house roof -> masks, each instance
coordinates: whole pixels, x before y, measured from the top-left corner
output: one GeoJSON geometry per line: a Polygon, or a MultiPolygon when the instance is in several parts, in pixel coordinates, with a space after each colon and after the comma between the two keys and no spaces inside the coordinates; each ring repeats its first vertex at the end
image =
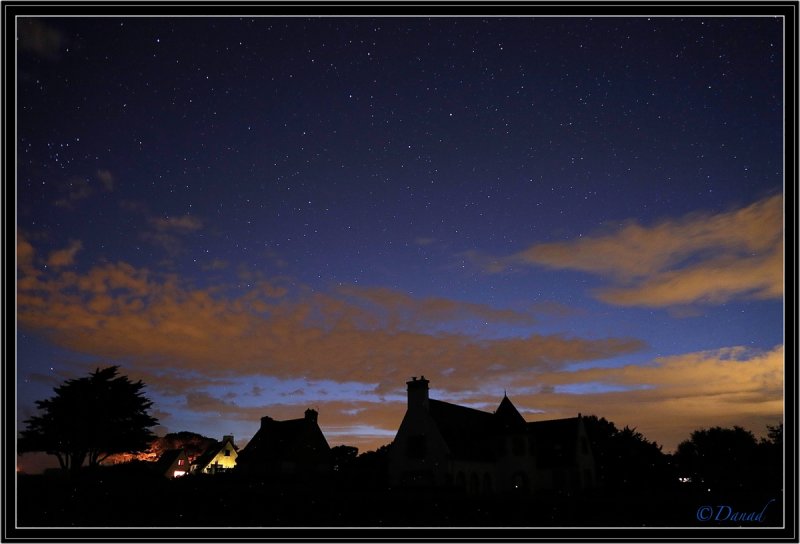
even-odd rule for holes
{"type": "Polygon", "coordinates": [[[529,433],[533,434],[537,464],[541,468],[552,468],[569,465],[575,462],[579,432],[580,417],[532,422],[527,424],[529,433]]]}
{"type": "Polygon", "coordinates": [[[186,457],[185,451],[180,448],[178,449],[173,449],[165,450],[162,454],[160,458],[156,462],[156,469],[161,472],[167,471],[178,458],[182,456],[186,457]]]}
{"type": "Polygon", "coordinates": [[[491,443],[485,439],[487,435],[492,432],[494,420],[492,413],[486,412],[433,399],[429,399],[429,413],[436,424],[451,453],[454,458],[466,460],[488,461],[493,458],[491,443]]]}
{"type": "Polygon", "coordinates": [[[302,462],[325,453],[329,452],[330,448],[316,421],[308,418],[303,418],[279,421],[266,417],[262,419],[262,425],[244,449],[240,451],[237,460],[237,464],[247,463],[253,461],[268,461],[289,460],[302,462]]]}
{"type": "MultiPolygon", "coordinates": [[[[227,445],[228,441],[227,440],[222,442],[217,442],[211,445],[192,463],[201,469],[206,467],[223,449],[227,445]]],[[[236,449],[234,444],[234,449],[236,449]]]]}
{"type": "Polygon", "coordinates": [[[503,399],[494,414],[494,417],[497,425],[507,431],[518,430],[524,430],[524,426],[526,422],[508,397],[504,395],[503,399]]]}
{"type": "Polygon", "coordinates": [[[467,461],[493,461],[497,456],[493,448],[494,438],[499,435],[526,434],[533,439],[538,467],[551,468],[568,465],[575,462],[579,432],[579,418],[570,418],[527,423],[508,397],[504,396],[495,412],[491,413],[430,398],[428,411],[448,447],[453,458],[467,461]]]}

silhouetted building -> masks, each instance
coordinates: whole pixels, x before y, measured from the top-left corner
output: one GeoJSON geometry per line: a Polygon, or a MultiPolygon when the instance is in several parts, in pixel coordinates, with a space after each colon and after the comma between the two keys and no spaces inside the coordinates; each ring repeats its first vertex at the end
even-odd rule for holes
{"type": "Polygon", "coordinates": [[[192,471],[197,473],[214,474],[231,470],[237,465],[238,449],[234,443],[232,435],[225,435],[222,441],[211,446],[192,463],[192,471]]]}
{"type": "Polygon", "coordinates": [[[397,486],[454,486],[463,488],[472,493],[535,492],[547,490],[558,491],[577,491],[594,485],[594,461],[582,417],[529,423],[524,420],[508,397],[504,396],[495,413],[490,413],[429,398],[429,381],[423,377],[408,382],[408,408],[389,453],[389,476],[391,484],[397,486]]]}
{"type": "Polygon", "coordinates": [[[166,477],[171,479],[184,476],[190,472],[190,462],[185,450],[181,449],[172,449],[164,451],[158,460],[155,464],[156,471],[166,477]]]}
{"type": "Polygon", "coordinates": [[[261,427],[246,446],[237,454],[237,469],[250,473],[259,474],[280,474],[289,475],[327,472],[331,470],[331,459],[330,448],[317,422],[318,413],[314,410],[307,409],[303,418],[282,421],[278,421],[266,416],[261,418],[261,427]]]}

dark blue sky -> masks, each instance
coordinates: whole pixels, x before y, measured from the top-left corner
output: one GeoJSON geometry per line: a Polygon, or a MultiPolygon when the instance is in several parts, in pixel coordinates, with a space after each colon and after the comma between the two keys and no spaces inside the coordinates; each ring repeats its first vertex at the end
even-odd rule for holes
{"type": "Polygon", "coordinates": [[[757,433],[781,417],[783,346],[783,222],[783,21],[779,18],[552,17],[88,18],[18,19],[18,254],[20,418],[26,417],[54,383],[109,362],[147,383],[165,431],[191,430],[214,436],[233,431],[245,441],[255,432],[259,416],[297,417],[308,404],[320,407],[320,422],[332,443],[355,443],[364,449],[389,441],[402,416],[404,383],[412,374],[429,376],[433,396],[493,407],[505,388],[529,419],[595,412],[672,447],[697,427],[744,421],[757,433]]]}

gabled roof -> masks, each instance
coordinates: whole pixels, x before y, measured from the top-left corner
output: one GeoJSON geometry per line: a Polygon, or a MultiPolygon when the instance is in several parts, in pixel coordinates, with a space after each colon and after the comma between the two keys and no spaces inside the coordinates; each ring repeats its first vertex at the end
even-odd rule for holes
{"type": "Polygon", "coordinates": [[[279,421],[266,417],[262,419],[261,427],[246,446],[238,453],[237,464],[272,462],[285,460],[299,462],[304,462],[328,453],[330,448],[316,421],[308,418],[303,418],[279,421]]]}
{"type": "MultiPolygon", "coordinates": [[[[205,468],[223,449],[226,445],[228,441],[227,440],[222,442],[217,442],[208,447],[193,463],[195,465],[200,469],[205,468]]],[[[234,444],[234,449],[236,449],[234,444]]]]}
{"type": "Polygon", "coordinates": [[[492,414],[478,410],[433,399],[429,399],[429,414],[436,424],[451,453],[454,458],[465,460],[488,461],[492,460],[493,454],[491,442],[487,438],[493,431],[494,418],[492,414]]]}
{"type": "Polygon", "coordinates": [[[493,461],[497,456],[493,448],[495,438],[501,435],[518,434],[526,434],[532,437],[535,449],[537,465],[542,468],[550,468],[569,465],[575,462],[580,418],[570,418],[527,423],[508,397],[504,396],[496,411],[492,413],[429,398],[428,411],[450,451],[454,459],[469,461],[493,461]]]}
{"type": "Polygon", "coordinates": [[[163,472],[167,471],[178,458],[182,456],[186,457],[184,450],[179,448],[180,449],[172,449],[164,451],[161,456],[156,463],[155,467],[158,471],[163,472]]]}

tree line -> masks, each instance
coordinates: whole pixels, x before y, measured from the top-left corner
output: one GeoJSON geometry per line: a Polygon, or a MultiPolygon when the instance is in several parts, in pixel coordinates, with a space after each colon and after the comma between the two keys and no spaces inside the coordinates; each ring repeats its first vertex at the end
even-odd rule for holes
{"type": "MultiPolygon", "coordinates": [[[[693,431],[672,455],[662,451],[662,446],[650,441],[634,428],[618,428],[604,417],[583,416],[595,460],[598,487],[613,491],[626,491],[687,486],[712,490],[780,489],[783,472],[783,425],[768,426],[766,438],[757,439],[752,432],[738,426],[730,428],[715,427],[693,431]]],[[[157,437],[149,430],[159,422],[149,412],[153,403],[142,394],[144,384],[119,374],[118,365],[91,372],[87,377],[68,380],[54,389],[54,397],[36,402],[40,413],[25,421],[26,427],[19,435],[18,452],[45,452],[57,457],[61,469],[74,475],[84,467],[96,467],[109,456],[146,451],[157,437]]],[[[371,487],[380,487],[385,481],[389,445],[360,455],[355,447],[348,446],[332,447],[333,468],[338,474],[371,487]]]]}

